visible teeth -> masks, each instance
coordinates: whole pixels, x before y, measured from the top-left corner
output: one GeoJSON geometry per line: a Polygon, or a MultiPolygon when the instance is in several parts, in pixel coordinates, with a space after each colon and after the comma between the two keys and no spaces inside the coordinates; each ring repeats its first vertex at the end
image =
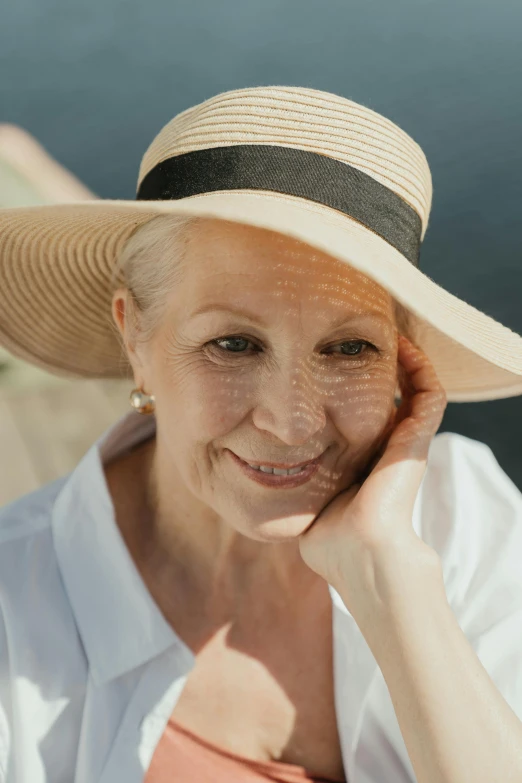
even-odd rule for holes
{"type": "Polygon", "coordinates": [[[262,466],[254,465],[248,463],[251,467],[262,472],[269,473],[276,475],[294,475],[303,471],[307,466],[298,467],[289,469],[281,469],[262,466]]]}

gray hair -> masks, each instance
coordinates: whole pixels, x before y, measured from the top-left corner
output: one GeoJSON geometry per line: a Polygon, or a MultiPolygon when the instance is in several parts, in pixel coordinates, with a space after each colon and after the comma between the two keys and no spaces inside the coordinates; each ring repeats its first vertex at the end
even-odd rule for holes
{"type": "MultiPolygon", "coordinates": [[[[131,316],[131,325],[135,338],[144,343],[151,338],[163,315],[169,290],[182,279],[187,245],[193,230],[204,218],[166,215],[160,215],[139,226],[131,235],[124,245],[113,275],[113,281],[122,271],[124,283],[130,293],[131,316]]],[[[394,315],[399,333],[413,340],[412,314],[400,303],[393,298],[394,315]]]]}
{"type": "Polygon", "coordinates": [[[182,279],[186,248],[192,229],[202,219],[182,216],[160,215],[137,227],[124,244],[112,276],[113,286],[117,277],[122,274],[124,287],[129,291],[130,325],[134,337],[141,342],[146,342],[151,338],[163,315],[169,290],[182,279]]]}

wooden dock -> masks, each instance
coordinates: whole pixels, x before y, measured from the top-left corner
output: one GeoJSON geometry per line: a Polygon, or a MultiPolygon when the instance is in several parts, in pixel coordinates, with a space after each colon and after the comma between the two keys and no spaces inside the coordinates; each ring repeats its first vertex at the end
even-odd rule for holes
{"type": "Polygon", "coordinates": [[[130,409],[128,399],[132,385],[130,381],[66,380],[50,376],[23,363],[10,359],[7,371],[0,363],[0,507],[17,498],[70,471],[78,462],[92,444],[113,422],[130,409]]]}

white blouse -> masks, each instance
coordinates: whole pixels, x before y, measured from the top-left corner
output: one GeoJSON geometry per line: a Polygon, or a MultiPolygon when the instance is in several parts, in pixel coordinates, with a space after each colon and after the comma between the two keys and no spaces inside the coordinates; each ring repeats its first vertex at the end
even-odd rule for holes
{"type": "MultiPolygon", "coordinates": [[[[166,622],[139,575],[116,525],[101,464],[154,433],[155,420],[129,411],[95,443],[72,473],[0,509],[0,783],[141,783],[166,724],[194,664],[194,655],[166,622]]],[[[493,681],[517,715],[522,719],[522,495],[499,465],[488,445],[455,433],[439,433],[431,442],[427,468],[415,504],[413,526],[418,535],[437,551],[441,559],[448,600],[461,627],[493,681]]],[[[382,674],[353,618],[332,586],[335,706],[346,775],[350,783],[411,783],[416,780],[382,674]]]]}

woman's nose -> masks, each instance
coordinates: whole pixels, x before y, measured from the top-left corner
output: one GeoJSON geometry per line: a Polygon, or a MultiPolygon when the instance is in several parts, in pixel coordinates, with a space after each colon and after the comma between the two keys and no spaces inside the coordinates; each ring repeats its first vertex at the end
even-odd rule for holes
{"type": "Polygon", "coordinates": [[[313,381],[310,371],[296,369],[292,371],[273,373],[266,379],[258,396],[258,401],[253,413],[253,421],[258,429],[267,431],[289,445],[302,445],[323,429],[326,423],[326,416],[324,408],[325,396],[313,381]]]}

